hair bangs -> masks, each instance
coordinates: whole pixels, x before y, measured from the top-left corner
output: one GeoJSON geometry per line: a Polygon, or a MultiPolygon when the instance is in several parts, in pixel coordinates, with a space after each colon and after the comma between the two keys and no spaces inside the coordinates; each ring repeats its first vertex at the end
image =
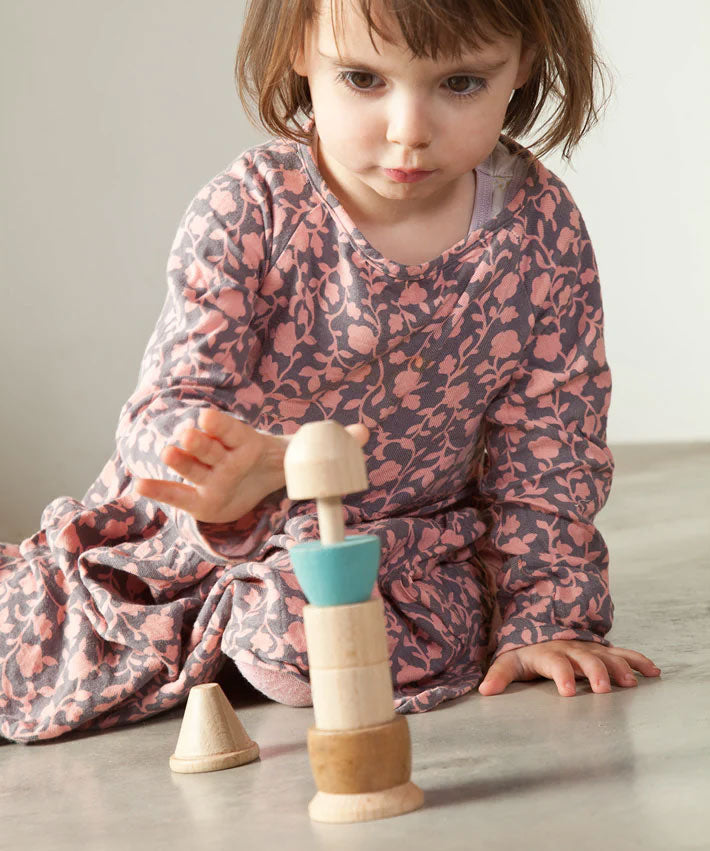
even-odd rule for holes
{"type": "MultiPolygon", "coordinates": [[[[357,9],[367,26],[371,42],[376,50],[375,36],[390,44],[395,43],[400,34],[414,57],[436,60],[443,56],[456,58],[467,50],[477,50],[501,37],[513,37],[520,29],[520,24],[510,13],[505,3],[479,0],[356,0],[357,9]],[[391,24],[395,24],[399,31],[393,33],[391,24]]],[[[330,0],[331,17],[336,43],[343,32],[343,5],[350,0],[330,0]]]]}

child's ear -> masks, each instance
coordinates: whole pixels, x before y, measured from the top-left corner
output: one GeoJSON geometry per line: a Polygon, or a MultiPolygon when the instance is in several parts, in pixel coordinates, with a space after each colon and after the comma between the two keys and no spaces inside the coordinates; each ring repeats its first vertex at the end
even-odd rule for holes
{"type": "Polygon", "coordinates": [[[521,47],[521,52],[518,71],[514,85],[514,89],[521,88],[527,81],[531,75],[532,69],[537,53],[537,46],[533,44],[523,44],[521,47]]]}

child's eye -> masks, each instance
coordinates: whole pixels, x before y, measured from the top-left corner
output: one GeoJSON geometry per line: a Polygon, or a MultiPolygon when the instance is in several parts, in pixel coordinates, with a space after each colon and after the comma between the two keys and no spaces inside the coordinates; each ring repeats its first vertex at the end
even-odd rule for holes
{"type": "Polygon", "coordinates": [[[373,83],[376,79],[376,76],[368,72],[356,71],[343,71],[337,74],[337,79],[350,88],[363,93],[370,91],[374,88],[373,83]]]}
{"type": "MultiPolygon", "coordinates": [[[[446,93],[455,98],[472,97],[487,87],[487,80],[472,75],[467,74],[452,76],[446,79],[446,93]]],[[[376,84],[379,78],[373,73],[361,71],[340,71],[337,76],[337,80],[342,83],[350,90],[360,94],[367,94],[372,92],[377,88],[376,84]]]]}
{"type": "Polygon", "coordinates": [[[472,75],[458,75],[447,78],[447,92],[454,97],[469,97],[475,95],[486,88],[487,84],[486,80],[472,75]]]}

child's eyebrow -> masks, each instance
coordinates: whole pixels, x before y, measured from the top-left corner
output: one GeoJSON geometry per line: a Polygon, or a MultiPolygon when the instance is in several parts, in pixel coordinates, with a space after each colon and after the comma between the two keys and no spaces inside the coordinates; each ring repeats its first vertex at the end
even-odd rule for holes
{"type": "MultiPolygon", "coordinates": [[[[437,72],[437,76],[463,72],[468,73],[491,73],[498,70],[508,63],[509,57],[486,61],[472,58],[468,60],[460,60],[441,71],[437,72]]],[[[318,54],[336,67],[347,68],[354,68],[380,76],[381,72],[368,64],[354,58],[331,56],[318,50],[318,54]]]]}

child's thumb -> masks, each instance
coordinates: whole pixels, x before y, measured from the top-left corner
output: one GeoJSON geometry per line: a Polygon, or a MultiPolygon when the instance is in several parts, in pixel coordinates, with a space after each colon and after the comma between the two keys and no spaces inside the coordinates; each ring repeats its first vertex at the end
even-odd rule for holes
{"type": "Polygon", "coordinates": [[[360,423],[352,425],[346,426],[346,429],[357,441],[361,448],[366,444],[370,436],[370,430],[364,425],[360,423]]]}

